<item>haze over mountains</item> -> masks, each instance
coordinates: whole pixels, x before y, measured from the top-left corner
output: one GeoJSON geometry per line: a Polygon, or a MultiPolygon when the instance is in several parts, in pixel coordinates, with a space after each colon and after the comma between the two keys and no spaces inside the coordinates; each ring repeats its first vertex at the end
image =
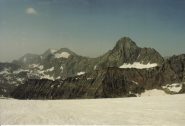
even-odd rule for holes
{"type": "Polygon", "coordinates": [[[62,48],[58,50],[49,49],[41,55],[31,54],[27,54],[17,60],[15,60],[11,63],[0,63],[1,95],[6,96],[10,96],[17,98],[43,99],[74,98],[86,98],[109,97],[117,97],[136,96],[149,89],[160,89],[165,91],[168,93],[180,93],[184,92],[185,72],[184,65],[185,67],[185,54],[171,57],[165,60],[154,48],[142,48],[137,46],[137,44],[128,37],[123,37],[117,41],[115,47],[104,54],[96,58],[92,58],[81,56],[66,48],[62,48]],[[179,91],[169,90],[172,88],[179,88],[179,91]]]}

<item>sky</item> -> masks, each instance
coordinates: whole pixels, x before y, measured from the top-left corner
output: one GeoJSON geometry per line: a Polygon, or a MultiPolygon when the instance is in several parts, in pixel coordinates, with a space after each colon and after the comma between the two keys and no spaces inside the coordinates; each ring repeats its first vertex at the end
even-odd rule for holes
{"type": "Polygon", "coordinates": [[[154,48],[163,56],[170,56],[176,54],[176,55],[185,53],[185,0],[0,0],[0,62],[9,62],[22,56],[27,53],[40,54],[50,48],[57,49],[64,48],[68,48],[80,55],[91,57],[96,57],[101,55],[114,47],[118,39],[122,37],[127,36],[134,40],[139,47],[150,47],[154,48]]]}

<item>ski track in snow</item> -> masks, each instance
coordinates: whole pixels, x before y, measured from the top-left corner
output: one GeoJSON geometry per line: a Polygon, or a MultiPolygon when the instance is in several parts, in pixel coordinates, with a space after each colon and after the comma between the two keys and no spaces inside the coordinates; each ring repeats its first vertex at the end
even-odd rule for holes
{"type": "Polygon", "coordinates": [[[74,100],[26,100],[4,99],[0,99],[0,120],[1,124],[40,124],[38,125],[45,124],[76,124],[107,124],[111,125],[115,124],[120,125],[164,125],[172,126],[179,125],[184,126],[185,122],[185,94],[181,95],[177,95],[157,96],[146,97],[132,98],[126,98],[104,99],[96,99],[74,100]]]}

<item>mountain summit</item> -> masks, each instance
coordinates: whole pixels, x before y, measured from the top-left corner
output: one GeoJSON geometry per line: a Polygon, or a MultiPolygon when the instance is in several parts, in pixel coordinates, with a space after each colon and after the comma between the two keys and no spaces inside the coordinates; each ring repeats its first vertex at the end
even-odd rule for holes
{"type": "Polygon", "coordinates": [[[137,46],[135,42],[133,41],[128,37],[124,37],[120,39],[117,41],[115,48],[114,46],[115,49],[121,48],[119,49],[126,49],[137,48],[137,46]]]}
{"type": "Polygon", "coordinates": [[[100,66],[105,67],[110,67],[108,66],[116,67],[120,66],[125,63],[128,64],[132,64],[136,62],[142,64],[148,64],[155,63],[160,66],[163,61],[163,57],[154,49],[150,48],[143,47],[145,48],[138,47],[135,42],[128,37],[122,37],[124,38],[119,39],[116,44],[114,48],[99,58],[99,60],[100,66]]]}

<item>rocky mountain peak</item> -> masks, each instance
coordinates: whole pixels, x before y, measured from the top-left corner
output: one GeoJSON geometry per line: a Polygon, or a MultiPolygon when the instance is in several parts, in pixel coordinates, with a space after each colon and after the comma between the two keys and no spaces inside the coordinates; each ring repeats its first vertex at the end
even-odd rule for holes
{"type": "Polygon", "coordinates": [[[118,49],[118,48],[125,49],[137,48],[137,46],[135,42],[128,37],[123,37],[117,41],[115,48],[118,49]]]}

